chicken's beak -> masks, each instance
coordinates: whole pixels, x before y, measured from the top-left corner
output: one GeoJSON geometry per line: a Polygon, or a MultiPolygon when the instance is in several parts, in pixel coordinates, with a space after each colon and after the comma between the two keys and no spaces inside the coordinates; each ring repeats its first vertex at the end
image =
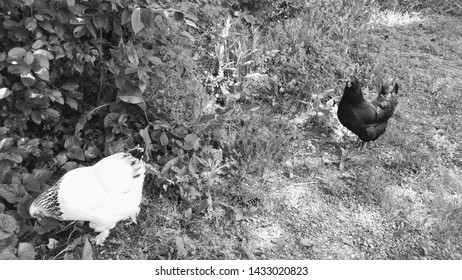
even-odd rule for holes
{"type": "Polygon", "coordinates": [[[43,216],[43,211],[42,211],[33,203],[32,203],[29,209],[29,214],[30,212],[31,217],[35,218],[39,221],[41,220],[44,215],[43,216]]]}

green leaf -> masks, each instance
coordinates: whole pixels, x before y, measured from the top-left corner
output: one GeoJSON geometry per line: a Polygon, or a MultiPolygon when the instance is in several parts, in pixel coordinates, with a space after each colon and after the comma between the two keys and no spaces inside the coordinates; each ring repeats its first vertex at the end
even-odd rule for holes
{"type": "Polygon", "coordinates": [[[86,238],[85,236],[84,241],[84,245],[82,253],[82,260],[93,260],[93,254],[92,247],[87,236],[86,238]]]}
{"type": "Polygon", "coordinates": [[[31,66],[23,62],[22,63],[16,64],[12,64],[8,66],[8,72],[12,74],[19,75],[23,73],[26,73],[31,71],[31,66]]]}
{"type": "Polygon", "coordinates": [[[151,145],[151,139],[149,135],[149,125],[147,126],[143,129],[139,130],[139,132],[143,139],[146,147],[150,147],[151,145]]]}
{"type": "Polygon", "coordinates": [[[2,88],[0,88],[0,100],[5,98],[9,96],[10,94],[11,96],[12,90],[11,92],[8,88],[4,87],[2,88]]]}
{"type": "Polygon", "coordinates": [[[155,56],[150,56],[148,59],[151,63],[155,65],[155,66],[162,65],[163,63],[161,59],[155,56]]]}
{"type": "MultiPolygon", "coordinates": [[[[48,51],[44,51],[40,49],[41,50],[36,50],[34,53],[35,58],[38,62],[41,67],[47,69],[51,68],[50,67],[50,60],[52,60],[54,59],[52,55],[51,59],[48,54],[48,51]]],[[[36,71],[37,73],[40,69],[36,71]]]]}
{"type": "Polygon", "coordinates": [[[19,202],[22,197],[25,193],[25,191],[24,186],[17,184],[0,184],[0,196],[7,200],[10,203],[14,203],[12,204],[19,202]]]}
{"type": "Polygon", "coordinates": [[[24,173],[22,174],[21,175],[21,179],[23,184],[27,191],[33,191],[38,192],[41,190],[41,186],[42,182],[41,182],[32,174],[28,173],[24,173]]]}
{"type": "Polygon", "coordinates": [[[82,36],[84,31],[85,26],[81,25],[82,26],[77,26],[73,31],[74,37],[78,38],[82,36]]]}
{"type": "Polygon", "coordinates": [[[11,248],[7,248],[7,249],[1,251],[0,254],[0,260],[16,260],[18,259],[14,253],[13,252],[11,248]]]}
{"type": "Polygon", "coordinates": [[[200,138],[195,134],[188,134],[184,139],[184,149],[186,150],[190,150],[192,149],[197,150],[200,146],[200,138]]]}
{"type": "Polygon", "coordinates": [[[64,144],[64,148],[66,149],[70,149],[70,148],[75,146],[80,147],[82,143],[74,136],[69,136],[66,140],[64,144]]]}
{"type": "Polygon", "coordinates": [[[4,20],[3,23],[3,27],[8,30],[13,30],[17,28],[18,24],[16,21],[12,20],[4,20]]]}
{"type": "Polygon", "coordinates": [[[122,11],[121,20],[121,24],[125,24],[130,21],[130,13],[128,9],[124,9],[123,13],[122,11]]]}
{"type": "Polygon", "coordinates": [[[67,150],[66,155],[71,159],[76,159],[82,161],[84,161],[85,160],[84,151],[83,149],[77,146],[73,146],[67,150]]]}
{"type": "Polygon", "coordinates": [[[40,40],[35,41],[32,46],[32,49],[38,49],[44,45],[45,44],[42,40],[38,39],[40,40]]]}
{"type": "Polygon", "coordinates": [[[47,108],[46,111],[49,117],[53,118],[57,118],[61,115],[60,114],[57,110],[51,108],[47,108]]]}
{"type": "Polygon", "coordinates": [[[74,169],[78,167],[78,164],[76,162],[72,161],[69,161],[67,162],[63,165],[62,166],[63,169],[67,171],[73,170],[74,169]]]}
{"type": "Polygon", "coordinates": [[[118,140],[120,141],[115,142],[110,145],[108,151],[109,149],[109,154],[113,154],[123,152],[124,150],[124,141],[121,139],[118,140]]]}
{"type": "Polygon", "coordinates": [[[10,137],[6,138],[5,138],[0,141],[0,152],[5,152],[11,148],[14,144],[14,139],[10,137]]]}
{"type": "Polygon", "coordinates": [[[37,24],[36,19],[32,17],[27,17],[25,21],[25,25],[26,29],[29,29],[27,30],[32,31],[36,29],[37,28],[37,24]]]}
{"type": "Polygon", "coordinates": [[[88,8],[86,6],[79,4],[75,4],[71,6],[69,6],[69,10],[75,15],[78,16],[82,16],[84,15],[84,11],[88,8]]]}
{"type": "Polygon", "coordinates": [[[66,104],[70,106],[72,109],[77,110],[78,108],[78,104],[76,100],[70,97],[66,97],[66,104]]]}
{"type": "Polygon", "coordinates": [[[142,95],[140,92],[136,92],[131,94],[123,95],[122,94],[118,95],[118,98],[123,101],[128,103],[135,104],[136,104],[144,102],[143,97],[142,99],[142,95]]]}
{"type": "Polygon", "coordinates": [[[29,6],[31,6],[34,2],[36,0],[22,0],[24,3],[25,4],[29,6]]]}
{"type": "Polygon", "coordinates": [[[99,37],[98,36],[95,29],[94,28],[91,22],[92,21],[88,19],[87,21],[86,19],[86,26],[87,30],[89,30],[92,35],[95,39],[99,37]]]}
{"type": "Polygon", "coordinates": [[[50,77],[48,69],[44,68],[41,69],[37,71],[35,71],[35,74],[40,78],[45,81],[49,81],[50,79],[50,77]]]}
{"type": "Polygon", "coordinates": [[[131,17],[131,24],[135,34],[136,34],[141,31],[144,27],[144,25],[141,20],[141,9],[139,8],[137,8],[133,10],[131,17]]]}
{"type": "Polygon", "coordinates": [[[29,243],[19,243],[18,248],[18,255],[19,259],[24,260],[34,260],[35,258],[35,252],[33,246],[29,243]]]}
{"type": "Polygon", "coordinates": [[[26,54],[25,59],[24,57],[24,62],[29,65],[33,65],[32,64],[34,61],[34,56],[32,52],[30,51],[29,50],[26,54]]]}
{"type": "Polygon", "coordinates": [[[79,88],[79,84],[75,83],[67,83],[63,85],[62,86],[62,87],[64,90],[73,91],[77,90],[79,88]]]}
{"type": "Polygon", "coordinates": [[[67,3],[69,7],[73,7],[75,4],[75,0],[66,0],[67,3]]]}
{"type": "Polygon", "coordinates": [[[24,48],[18,47],[14,47],[16,48],[12,48],[8,53],[8,57],[14,60],[19,60],[23,58],[26,54],[26,50],[24,48]]]}
{"type": "Polygon", "coordinates": [[[119,117],[119,114],[117,113],[111,112],[106,115],[104,121],[104,128],[111,127],[117,126],[119,117]]]}
{"type": "Polygon", "coordinates": [[[166,133],[164,132],[163,131],[160,137],[160,139],[161,145],[166,146],[168,145],[169,141],[169,139],[166,133]]]}
{"type": "Polygon", "coordinates": [[[101,151],[95,146],[91,146],[86,150],[85,151],[85,157],[88,159],[92,159],[97,157],[101,155],[101,151]]]}
{"type": "Polygon", "coordinates": [[[19,229],[16,221],[12,216],[5,214],[0,214],[0,240],[1,240],[5,239],[14,234],[18,232],[19,229]]]}
{"type": "Polygon", "coordinates": [[[21,155],[13,153],[0,153],[0,160],[8,160],[17,163],[21,163],[23,159],[21,155]]]}
{"type": "Polygon", "coordinates": [[[30,87],[34,85],[36,81],[36,79],[33,74],[29,72],[30,73],[22,74],[20,76],[21,81],[25,86],[30,87]]]}
{"type": "Polygon", "coordinates": [[[32,112],[31,117],[34,122],[38,124],[39,124],[43,121],[42,120],[41,116],[40,111],[38,111],[36,110],[32,112]]]}
{"type": "Polygon", "coordinates": [[[53,230],[59,227],[60,225],[59,221],[55,219],[48,217],[43,217],[38,223],[40,224],[35,226],[34,225],[33,231],[37,232],[39,234],[43,234],[53,230]]]}
{"type": "Polygon", "coordinates": [[[6,174],[4,173],[8,172],[11,168],[12,166],[13,168],[14,163],[8,160],[0,160],[0,173],[6,174]]]}
{"type": "Polygon", "coordinates": [[[61,166],[66,163],[68,159],[67,155],[63,152],[62,152],[56,156],[54,160],[56,161],[54,162],[58,164],[58,166],[61,166]]]}
{"type": "Polygon", "coordinates": [[[37,23],[40,25],[38,26],[40,26],[48,32],[53,34],[54,32],[55,34],[55,31],[52,24],[48,21],[41,21],[37,23]]]}
{"type": "Polygon", "coordinates": [[[59,23],[55,23],[55,25],[54,29],[57,35],[62,39],[64,38],[65,30],[63,25],[59,23]]]}
{"type": "Polygon", "coordinates": [[[34,169],[33,172],[34,178],[41,183],[45,183],[46,181],[50,179],[53,173],[51,171],[44,169],[34,169]]]}
{"type": "Polygon", "coordinates": [[[50,99],[51,101],[56,102],[60,104],[64,104],[64,100],[62,96],[62,93],[58,90],[49,90],[51,91],[47,91],[47,95],[50,99]]]}

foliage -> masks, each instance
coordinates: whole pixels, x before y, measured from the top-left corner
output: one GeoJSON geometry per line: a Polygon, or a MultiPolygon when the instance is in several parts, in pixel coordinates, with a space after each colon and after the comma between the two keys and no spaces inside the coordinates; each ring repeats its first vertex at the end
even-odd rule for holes
{"type": "MultiPolygon", "coordinates": [[[[0,3],[0,14],[3,24],[0,28],[1,47],[0,58],[0,112],[2,119],[0,150],[0,203],[3,223],[7,221],[2,238],[5,243],[0,250],[9,256],[15,254],[20,258],[31,255],[28,245],[17,244],[17,239],[32,231],[42,234],[56,228],[59,224],[46,219],[39,225],[32,227],[28,209],[33,198],[45,188],[54,170],[61,173],[91,162],[102,156],[122,151],[124,147],[142,144],[146,146],[149,154],[172,148],[176,151],[171,157],[181,159],[185,152],[192,151],[188,157],[194,162],[202,158],[193,153],[200,149],[199,139],[195,134],[185,133],[180,138],[167,136],[170,125],[151,111],[146,109],[146,89],[166,81],[167,76],[171,77],[171,68],[178,69],[182,62],[181,56],[176,58],[177,63],[165,63],[176,47],[194,38],[187,32],[188,28],[197,28],[193,21],[196,17],[187,15],[171,5],[162,7],[155,3],[138,4],[130,1],[68,1],[34,0],[27,1],[10,0],[0,3]],[[161,31],[176,24],[186,26],[178,36],[168,46],[162,38],[149,42],[147,30],[158,22],[164,22],[161,31]]],[[[163,176],[171,169],[184,173],[171,163],[160,172],[153,171],[156,175],[163,176]]],[[[201,171],[190,166],[195,175],[201,171]]],[[[172,76],[180,81],[180,76],[172,76]]]]}

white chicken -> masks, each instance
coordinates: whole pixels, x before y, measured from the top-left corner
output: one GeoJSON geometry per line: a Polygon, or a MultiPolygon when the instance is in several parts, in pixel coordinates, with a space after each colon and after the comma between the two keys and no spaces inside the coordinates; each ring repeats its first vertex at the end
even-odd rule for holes
{"type": "Polygon", "coordinates": [[[136,224],[136,217],[139,213],[146,168],[145,162],[141,158],[145,149],[135,148],[127,152],[115,154],[104,158],[92,166],[73,169],[61,177],[53,186],[42,193],[34,200],[29,209],[31,216],[40,219],[44,217],[50,217],[60,220],[72,220],[89,221],[89,226],[99,233],[95,240],[96,245],[102,245],[112,229],[118,222],[129,218],[136,224]]]}

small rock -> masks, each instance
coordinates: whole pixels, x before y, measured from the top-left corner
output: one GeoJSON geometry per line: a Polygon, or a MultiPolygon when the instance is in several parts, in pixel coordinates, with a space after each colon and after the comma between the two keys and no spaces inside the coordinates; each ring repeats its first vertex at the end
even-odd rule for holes
{"type": "Polygon", "coordinates": [[[310,239],[308,238],[304,238],[299,241],[302,246],[307,247],[312,247],[314,246],[314,242],[310,239]]]}

